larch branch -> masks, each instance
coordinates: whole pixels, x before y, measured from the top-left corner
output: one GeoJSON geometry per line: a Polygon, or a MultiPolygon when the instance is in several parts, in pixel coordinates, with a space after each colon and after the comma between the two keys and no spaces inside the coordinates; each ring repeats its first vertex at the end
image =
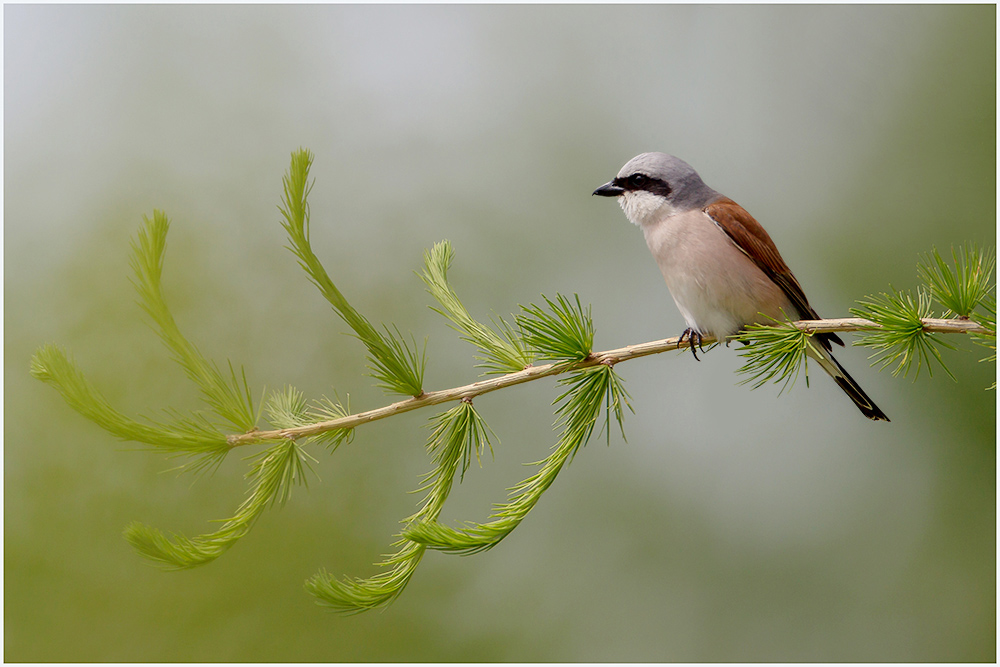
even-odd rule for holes
{"type": "MultiPolygon", "coordinates": [[[[562,374],[600,364],[614,365],[621,362],[674,350],[690,343],[680,341],[680,336],[601,352],[594,352],[582,361],[569,363],[561,362],[530,366],[520,371],[486,379],[467,385],[429,392],[375,409],[336,419],[293,428],[264,431],[258,430],[226,437],[231,447],[285,439],[298,439],[340,429],[348,429],[399,414],[442,403],[460,400],[470,401],[476,397],[493,391],[547,377],[562,374]]],[[[805,320],[792,323],[798,328],[809,333],[844,332],[882,329],[881,325],[863,318],[840,318],[823,320],[805,320]]],[[[949,319],[923,318],[924,331],[939,333],[993,333],[979,323],[966,319],[949,319]]],[[[701,341],[706,344],[717,342],[712,336],[704,336],[701,341]]]]}

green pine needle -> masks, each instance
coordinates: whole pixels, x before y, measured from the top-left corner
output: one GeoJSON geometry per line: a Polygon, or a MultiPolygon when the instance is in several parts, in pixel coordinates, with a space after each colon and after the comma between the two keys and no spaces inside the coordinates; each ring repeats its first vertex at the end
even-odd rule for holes
{"type": "Polygon", "coordinates": [[[310,422],[307,403],[303,393],[292,386],[286,386],[282,391],[273,391],[264,406],[267,421],[276,428],[292,428],[305,425],[310,422]]]}
{"type": "MultiPolygon", "coordinates": [[[[492,457],[494,455],[491,437],[495,439],[495,435],[473,406],[472,401],[461,401],[459,405],[439,415],[432,420],[433,430],[428,446],[429,451],[434,454],[434,459],[440,466],[442,460],[451,456],[452,443],[461,443],[461,458],[460,481],[464,481],[464,475],[470,466],[473,456],[481,468],[483,452],[488,448],[492,457]]],[[[451,465],[449,462],[444,470],[449,470],[451,465]]]]}
{"type": "MultiPolygon", "coordinates": [[[[918,270],[934,299],[948,310],[944,316],[954,315],[975,320],[990,330],[988,334],[970,334],[970,338],[977,344],[992,350],[992,354],[980,360],[986,362],[996,362],[996,304],[993,271],[995,267],[995,254],[993,248],[981,249],[975,244],[969,243],[960,247],[958,251],[952,250],[954,269],[944,261],[936,250],[918,266],[918,270]]],[[[996,389],[995,382],[987,389],[996,389]]]]}
{"type": "Polygon", "coordinates": [[[594,332],[589,305],[584,311],[578,295],[574,295],[575,303],[558,293],[555,302],[542,295],[549,308],[548,313],[537,305],[521,306],[525,314],[516,316],[516,323],[522,331],[525,342],[538,353],[539,358],[560,362],[577,362],[586,359],[592,351],[594,332]]]}
{"type": "Polygon", "coordinates": [[[541,466],[535,473],[509,490],[509,501],[495,507],[489,522],[482,524],[466,522],[462,529],[455,529],[431,520],[411,523],[403,533],[404,537],[433,549],[445,552],[467,555],[491,549],[513,531],[537,503],[564,466],[588,440],[593,431],[602,408],[607,411],[605,424],[608,425],[612,411],[620,428],[623,428],[623,407],[629,407],[628,395],[621,380],[609,365],[600,364],[580,370],[559,382],[568,388],[557,400],[557,425],[562,427],[561,437],[549,456],[534,465],[541,466]]]}
{"type": "Polygon", "coordinates": [[[256,426],[257,415],[244,371],[240,369],[239,377],[230,362],[228,378],[224,377],[216,365],[203,357],[193,344],[184,337],[177,326],[162,294],[161,277],[169,221],[163,212],[154,211],[153,219],[144,216],[144,224],[132,242],[131,266],[135,275],[132,281],[139,296],[139,303],[151,318],[161,339],[192,381],[196,383],[213,411],[240,431],[250,431],[256,426]]]}
{"type": "Polygon", "coordinates": [[[349,615],[359,613],[389,604],[400,595],[412,577],[427,547],[406,540],[399,551],[378,565],[390,567],[391,569],[366,579],[350,577],[339,579],[322,570],[305,582],[305,589],[316,598],[317,603],[334,611],[349,615]]]}
{"type": "MultiPolygon", "coordinates": [[[[996,362],[996,301],[995,297],[992,293],[986,295],[980,305],[982,310],[973,314],[973,319],[988,329],[990,333],[982,334],[970,334],[970,338],[977,344],[992,350],[992,354],[980,360],[980,362],[996,362]]],[[[994,383],[986,389],[995,390],[997,385],[995,380],[994,383]]]]}
{"type": "MultiPolygon", "coordinates": [[[[558,406],[556,410],[557,426],[563,426],[565,430],[563,437],[578,441],[577,449],[588,441],[596,424],[597,417],[603,409],[605,420],[601,432],[605,433],[607,444],[610,444],[610,421],[613,415],[623,439],[625,439],[624,424],[624,411],[626,407],[634,413],[629,401],[630,397],[620,376],[616,374],[611,366],[606,364],[599,364],[581,370],[565,378],[559,379],[559,384],[569,388],[554,401],[558,406]]],[[[577,453],[574,449],[571,458],[577,453]]]]}
{"type": "Polygon", "coordinates": [[[290,169],[283,178],[283,201],[279,208],[283,218],[281,223],[287,234],[290,244],[288,248],[298,259],[300,265],[327,300],[367,349],[371,373],[380,387],[387,391],[404,395],[418,396],[423,393],[422,384],[426,360],[424,350],[418,353],[415,340],[412,349],[394,326],[395,334],[386,325],[384,334],[380,332],[349,303],[330,278],[322,264],[311,248],[309,221],[310,212],[307,198],[312,186],[309,180],[309,172],[313,159],[312,152],[301,149],[292,153],[290,169]]]}
{"type": "MultiPolygon", "coordinates": [[[[339,400],[335,402],[325,396],[313,401],[313,405],[309,408],[309,415],[314,422],[331,421],[344,418],[350,415],[350,404],[348,395],[347,405],[342,404],[339,400]]],[[[355,432],[353,428],[347,429],[334,429],[311,437],[310,441],[320,442],[326,445],[331,451],[335,451],[341,444],[349,444],[353,441],[355,432]]]]}
{"type": "Polygon", "coordinates": [[[924,330],[921,319],[932,317],[930,292],[918,287],[916,299],[909,292],[895,292],[867,297],[858,302],[863,308],[851,308],[851,313],[879,324],[883,327],[865,333],[853,344],[872,348],[876,352],[869,358],[874,360],[872,365],[879,365],[881,370],[895,363],[892,375],[896,377],[901,371],[906,377],[912,366],[916,366],[914,382],[919,375],[921,367],[926,367],[929,375],[933,376],[933,366],[932,361],[936,360],[941,367],[953,380],[958,381],[944,363],[938,348],[956,349],[938,335],[924,330]]]}
{"type": "Polygon", "coordinates": [[[783,383],[779,395],[794,384],[800,371],[805,368],[808,381],[807,351],[810,344],[810,335],[790,323],[774,320],[775,325],[751,324],[733,338],[745,345],[738,353],[748,360],[737,372],[748,376],[741,380],[740,384],[752,383],[752,389],[757,389],[769,382],[783,383]]]}
{"type": "Polygon", "coordinates": [[[438,243],[424,253],[425,268],[420,277],[427,286],[427,290],[442,307],[431,309],[448,319],[452,328],[462,334],[461,338],[477,347],[482,355],[475,357],[482,363],[477,366],[485,369],[485,374],[499,374],[519,371],[532,364],[532,355],[507,322],[500,318],[494,321],[495,330],[475,320],[468,312],[449,283],[447,273],[455,255],[450,243],[446,240],[438,243]]]}
{"type": "MultiPolygon", "coordinates": [[[[268,421],[278,429],[287,429],[308,426],[319,422],[330,421],[346,417],[350,414],[349,409],[339,402],[335,403],[324,396],[309,406],[302,392],[287,385],[283,391],[273,391],[265,406],[268,416],[268,421]]],[[[328,446],[333,451],[342,444],[352,442],[355,429],[347,429],[335,429],[307,438],[307,442],[320,442],[328,446]]]]}
{"type": "Polygon", "coordinates": [[[36,352],[31,359],[30,370],[32,376],[54,387],[72,409],[118,438],[142,443],[165,450],[174,455],[192,455],[198,458],[189,466],[196,469],[216,466],[230,450],[225,435],[200,414],[196,413],[189,417],[177,417],[171,422],[159,422],[141,423],[131,419],[114,409],[103,395],[93,387],[78,368],[61,349],[53,345],[45,345],[36,352]]]}
{"type": "Polygon", "coordinates": [[[283,504],[288,500],[293,484],[307,484],[305,471],[314,460],[294,440],[286,440],[253,457],[253,462],[247,477],[253,481],[249,496],[232,518],[226,520],[222,528],[216,532],[191,538],[175,534],[170,539],[157,529],[137,522],[130,523],[123,536],[139,554],[168,570],[193,568],[215,560],[247,534],[264,510],[276,503],[283,504]]]}
{"type": "Polygon", "coordinates": [[[960,247],[958,251],[952,249],[954,269],[942,258],[935,248],[931,255],[922,257],[922,262],[918,264],[918,272],[926,284],[931,296],[947,310],[945,317],[956,316],[962,318],[970,318],[975,310],[991,292],[995,285],[992,279],[993,270],[995,266],[995,257],[992,249],[982,250],[972,243],[960,247]]]}
{"type": "MultiPolygon", "coordinates": [[[[230,362],[228,374],[224,375],[215,364],[205,359],[181,333],[163,297],[161,279],[169,220],[161,211],[155,211],[152,219],[146,218],[133,242],[130,262],[134,275],[132,281],[139,296],[139,303],[152,320],[161,339],[188,376],[199,388],[208,405],[216,415],[239,431],[250,431],[256,427],[257,414],[243,368],[238,373],[230,362]]],[[[160,448],[174,455],[195,456],[182,469],[201,471],[215,468],[230,450],[226,437],[204,414],[197,412],[189,416],[182,416],[173,411],[166,411],[173,418],[168,422],[150,420],[145,424],[134,421],[113,409],[108,402],[87,380],[72,361],[57,347],[49,345],[38,350],[31,360],[31,372],[33,376],[55,387],[72,408],[115,436],[160,448]]]]}
{"type": "MultiPolygon", "coordinates": [[[[432,455],[436,467],[425,478],[418,492],[426,492],[425,500],[415,514],[402,521],[409,526],[435,523],[450,493],[456,473],[461,465],[463,476],[474,452],[478,459],[486,445],[492,450],[489,435],[491,431],[470,401],[463,401],[432,419],[432,433],[428,442],[428,450],[432,455]]],[[[409,539],[406,529],[401,540],[396,542],[397,552],[388,556],[379,565],[390,569],[367,579],[350,578],[338,579],[322,570],[306,582],[306,589],[317,598],[319,604],[344,613],[355,613],[387,604],[396,598],[407,584],[425,552],[426,547],[409,539]]]]}

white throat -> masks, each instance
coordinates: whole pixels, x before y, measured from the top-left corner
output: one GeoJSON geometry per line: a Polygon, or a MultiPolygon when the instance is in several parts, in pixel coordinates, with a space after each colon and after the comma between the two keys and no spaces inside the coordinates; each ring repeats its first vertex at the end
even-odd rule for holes
{"type": "Polygon", "coordinates": [[[666,218],[671,217],[679,212],[675,206],[664,197],[645,191],[628,191],[619,196],[619,203],[630,222],[640,227],[648,226],[666,218]]]}

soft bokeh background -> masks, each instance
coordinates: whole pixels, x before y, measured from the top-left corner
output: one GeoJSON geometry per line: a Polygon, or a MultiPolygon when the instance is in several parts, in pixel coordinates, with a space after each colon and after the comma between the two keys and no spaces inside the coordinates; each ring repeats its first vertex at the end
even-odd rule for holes
{"type": "MultiPolygon", "coordinates": [[[[332,457],[319,450],[318,478],[216,563],[194,571],[164,574],[134,555],[119,533],[133,518],[185,535],[207,532],[242,500],[245,463],[236,456],[211,478],[176,477],[165,458],[112,440],[27,374],[29,355],[45,341],[64,345],[115,406],[132,415],[199,407],[196,395],[146,324],[128,285],[128,243],[144,215],[163,208],[173,219],[165,275],[167,293],[181,327],[209,356],[245,364],[255,387],[293,384],[312,396],[348,392],[355,410],[387,401],[363,376],[362,350],[284,251],[276,206],[290,151],[302,145],[315,152],[314,245],[341,288],[362,312],[427,339],[429,389],[473,381],[472,354],[434,313],[417,277],[423,249],[446,237],[458,250],[451,277],[473,314],[508,313],[544,294],[576,293],[593,306],[598,350],[675,335],[684,327],[642,239],[613,202],[589,196],[639,151],[662,150],[681,156],[764,223],[822,315],[845,316],[855,299],[890,287],[913,288],[919,253],[969,241],[995,245],[995,7],[620,6],[8,6],[4,8],[5,659],[17,661],[755,661],[994,661],[996,642],[995,393],[985,391],[996,371],[968,341],[944,355],[960,382],[923,373],[916,383],[868,368],[864,349],[846,349],[840,358],[894,421],[871,424],[821,375],[786,392],[737,386],[735,349],[713,351],[700,363],[672,353],[619,366],[634,400],[627,440],[591,441],[510,539],[486,554],[465,558],[429,553],[403,597],[385,611],[343,618],[317,608],[301,584],[317,570],[366,576],[414,507],[429,411],[371,425],[332,457]]],[[[487,396],[476,402],[500,438],[495,460],[467,474],[446,511],[446,520],[480,519],[552,444],[552,381],[487,396]]]]}

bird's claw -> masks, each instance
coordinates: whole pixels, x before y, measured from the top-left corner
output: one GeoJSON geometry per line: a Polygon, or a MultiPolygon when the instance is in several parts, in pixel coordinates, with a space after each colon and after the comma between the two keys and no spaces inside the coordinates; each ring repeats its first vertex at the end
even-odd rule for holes
{"type": "Polygon", "coordinates": [[[694,358],[698,361],[701,360],[697,357],[696,346],[704,353],[704,350],[702,344],[702,335],[697,331],[691,328],[687,328],[681,335],[679,339],[679,345],[683,345],[686,338],[688,342],[694,358]]]}

